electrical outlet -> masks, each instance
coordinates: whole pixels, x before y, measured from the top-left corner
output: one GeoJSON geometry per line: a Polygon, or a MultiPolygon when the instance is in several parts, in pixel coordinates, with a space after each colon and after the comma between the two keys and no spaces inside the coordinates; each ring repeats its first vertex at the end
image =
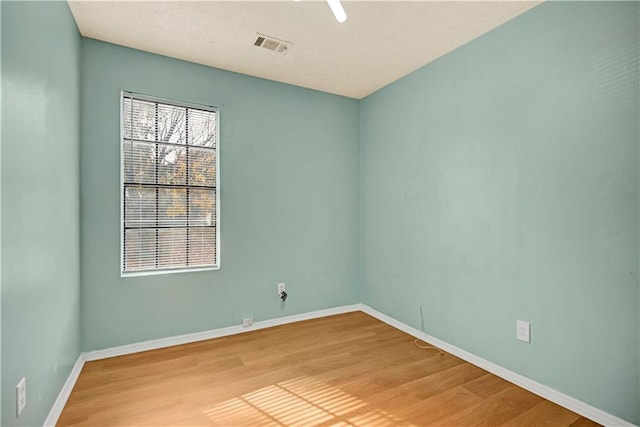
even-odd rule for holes
{"type": "Polygon", "coordinates": [[[23,377],[17,385],[16,388],[16,417],[20,416],[26,405],[26,378],[23,377]]]}
{"type": "Polygon", "coordinates": [[[279,297],[282,293],[283,292],[285,292],[285,283],[283,282],[279,283],[278,282],[277,289],[277,293],[279,297]]]}
{"type": "Polygon", "coordinates": [[[530,323],[524,321],[518,320],[517,321],[517,331],[516,338],[521,341],[525,342],[530,343],[530,323]]]}
{"type": "Polygon", "coordinates": [[[253,325],[253,317],[244,317],[242,321],[242,326],[245,327],[249,327],[253,325]]]}

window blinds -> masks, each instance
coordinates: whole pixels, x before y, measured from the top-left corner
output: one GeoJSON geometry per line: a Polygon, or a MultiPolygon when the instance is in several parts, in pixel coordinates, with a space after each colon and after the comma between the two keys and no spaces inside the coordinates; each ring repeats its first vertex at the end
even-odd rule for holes
{"type": "Polygon", "coordinates": [[[214,108],[180,105],[123,92],[122,117],[123,136],[122,145],[122,222],[122,273],[134,272],[209,267],[216,267],[218,262],[217,209],[217,181],[218,111],[214,108]]]}

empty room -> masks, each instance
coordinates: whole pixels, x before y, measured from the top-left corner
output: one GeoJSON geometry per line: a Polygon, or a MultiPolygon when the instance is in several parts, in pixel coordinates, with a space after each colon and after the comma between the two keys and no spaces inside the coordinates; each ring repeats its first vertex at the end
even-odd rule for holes
{"type": "Polygon", "coordinates": [[[2,0],[0,4],[1,40],[0,250],[1,426],[598,426],[640,426],[640,1],[371,1],[337,0],[230,1],[2,0]]]}

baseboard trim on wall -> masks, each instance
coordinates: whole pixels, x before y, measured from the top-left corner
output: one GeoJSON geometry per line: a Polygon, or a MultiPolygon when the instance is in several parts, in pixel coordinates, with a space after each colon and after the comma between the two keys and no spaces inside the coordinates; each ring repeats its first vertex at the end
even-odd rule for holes
{"type": "Polygon", "coordinates": [[[82,353],[80,354],[71,370],[69,375],[55,401],[43,425],[46,427],[54,427],[58,420],[81,372],[85,361],[82,353]]]}
{"type": "Polygon", "coordinates": [[[606,412],[542,384],[486,360],[482,358],[439,339],[424,333],[376,310],[364,304],[360,304],[360,310],[385,323],[414,337],[424,341],[489,372],[546,399],[605,426],[628,427],[633,427],[633,424],[606,412]]]}
{"type": "Polygon", "coordinates": [[[356,304],[288,316],[256,322],[251,327],[243,327],[239,325],[187,334],[130,344],[84,353],[85,360],[90,361],[140,352],[178,345],[238,334],[281,325],[307,320],[356,311],[360,311],[360,306],[356,304]]]}
{"type": "Polygon", "coordinates": [[[80,354],[45,421],[43,426],[55,426],[79,376],[85,361],[92,361],[184,344],[243,333],[301,321],[308,320],[356,311],[361,311],[395,328],[438,347],[447,352],[542,397],[592,420],[606,426],[633,427],[633,424],[514,372],[486,360],[480,357],[418,330],[378,311],[364,304],[355,304],[256,322],[250,327],[234,326],[187,334],[109,348],[80,354]]]}

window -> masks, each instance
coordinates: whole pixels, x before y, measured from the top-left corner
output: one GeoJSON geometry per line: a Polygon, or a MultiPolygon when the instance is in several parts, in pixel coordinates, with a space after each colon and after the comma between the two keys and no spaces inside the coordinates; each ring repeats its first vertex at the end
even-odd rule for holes
{"type": "Polygon", "coordinates": [[[179,271],[219,267],[219,232],[218,165],[219,112],[217,108],[169,101],[123,91],[122,98],[121,192],[122,196],[122,274],[179,271]]]}

